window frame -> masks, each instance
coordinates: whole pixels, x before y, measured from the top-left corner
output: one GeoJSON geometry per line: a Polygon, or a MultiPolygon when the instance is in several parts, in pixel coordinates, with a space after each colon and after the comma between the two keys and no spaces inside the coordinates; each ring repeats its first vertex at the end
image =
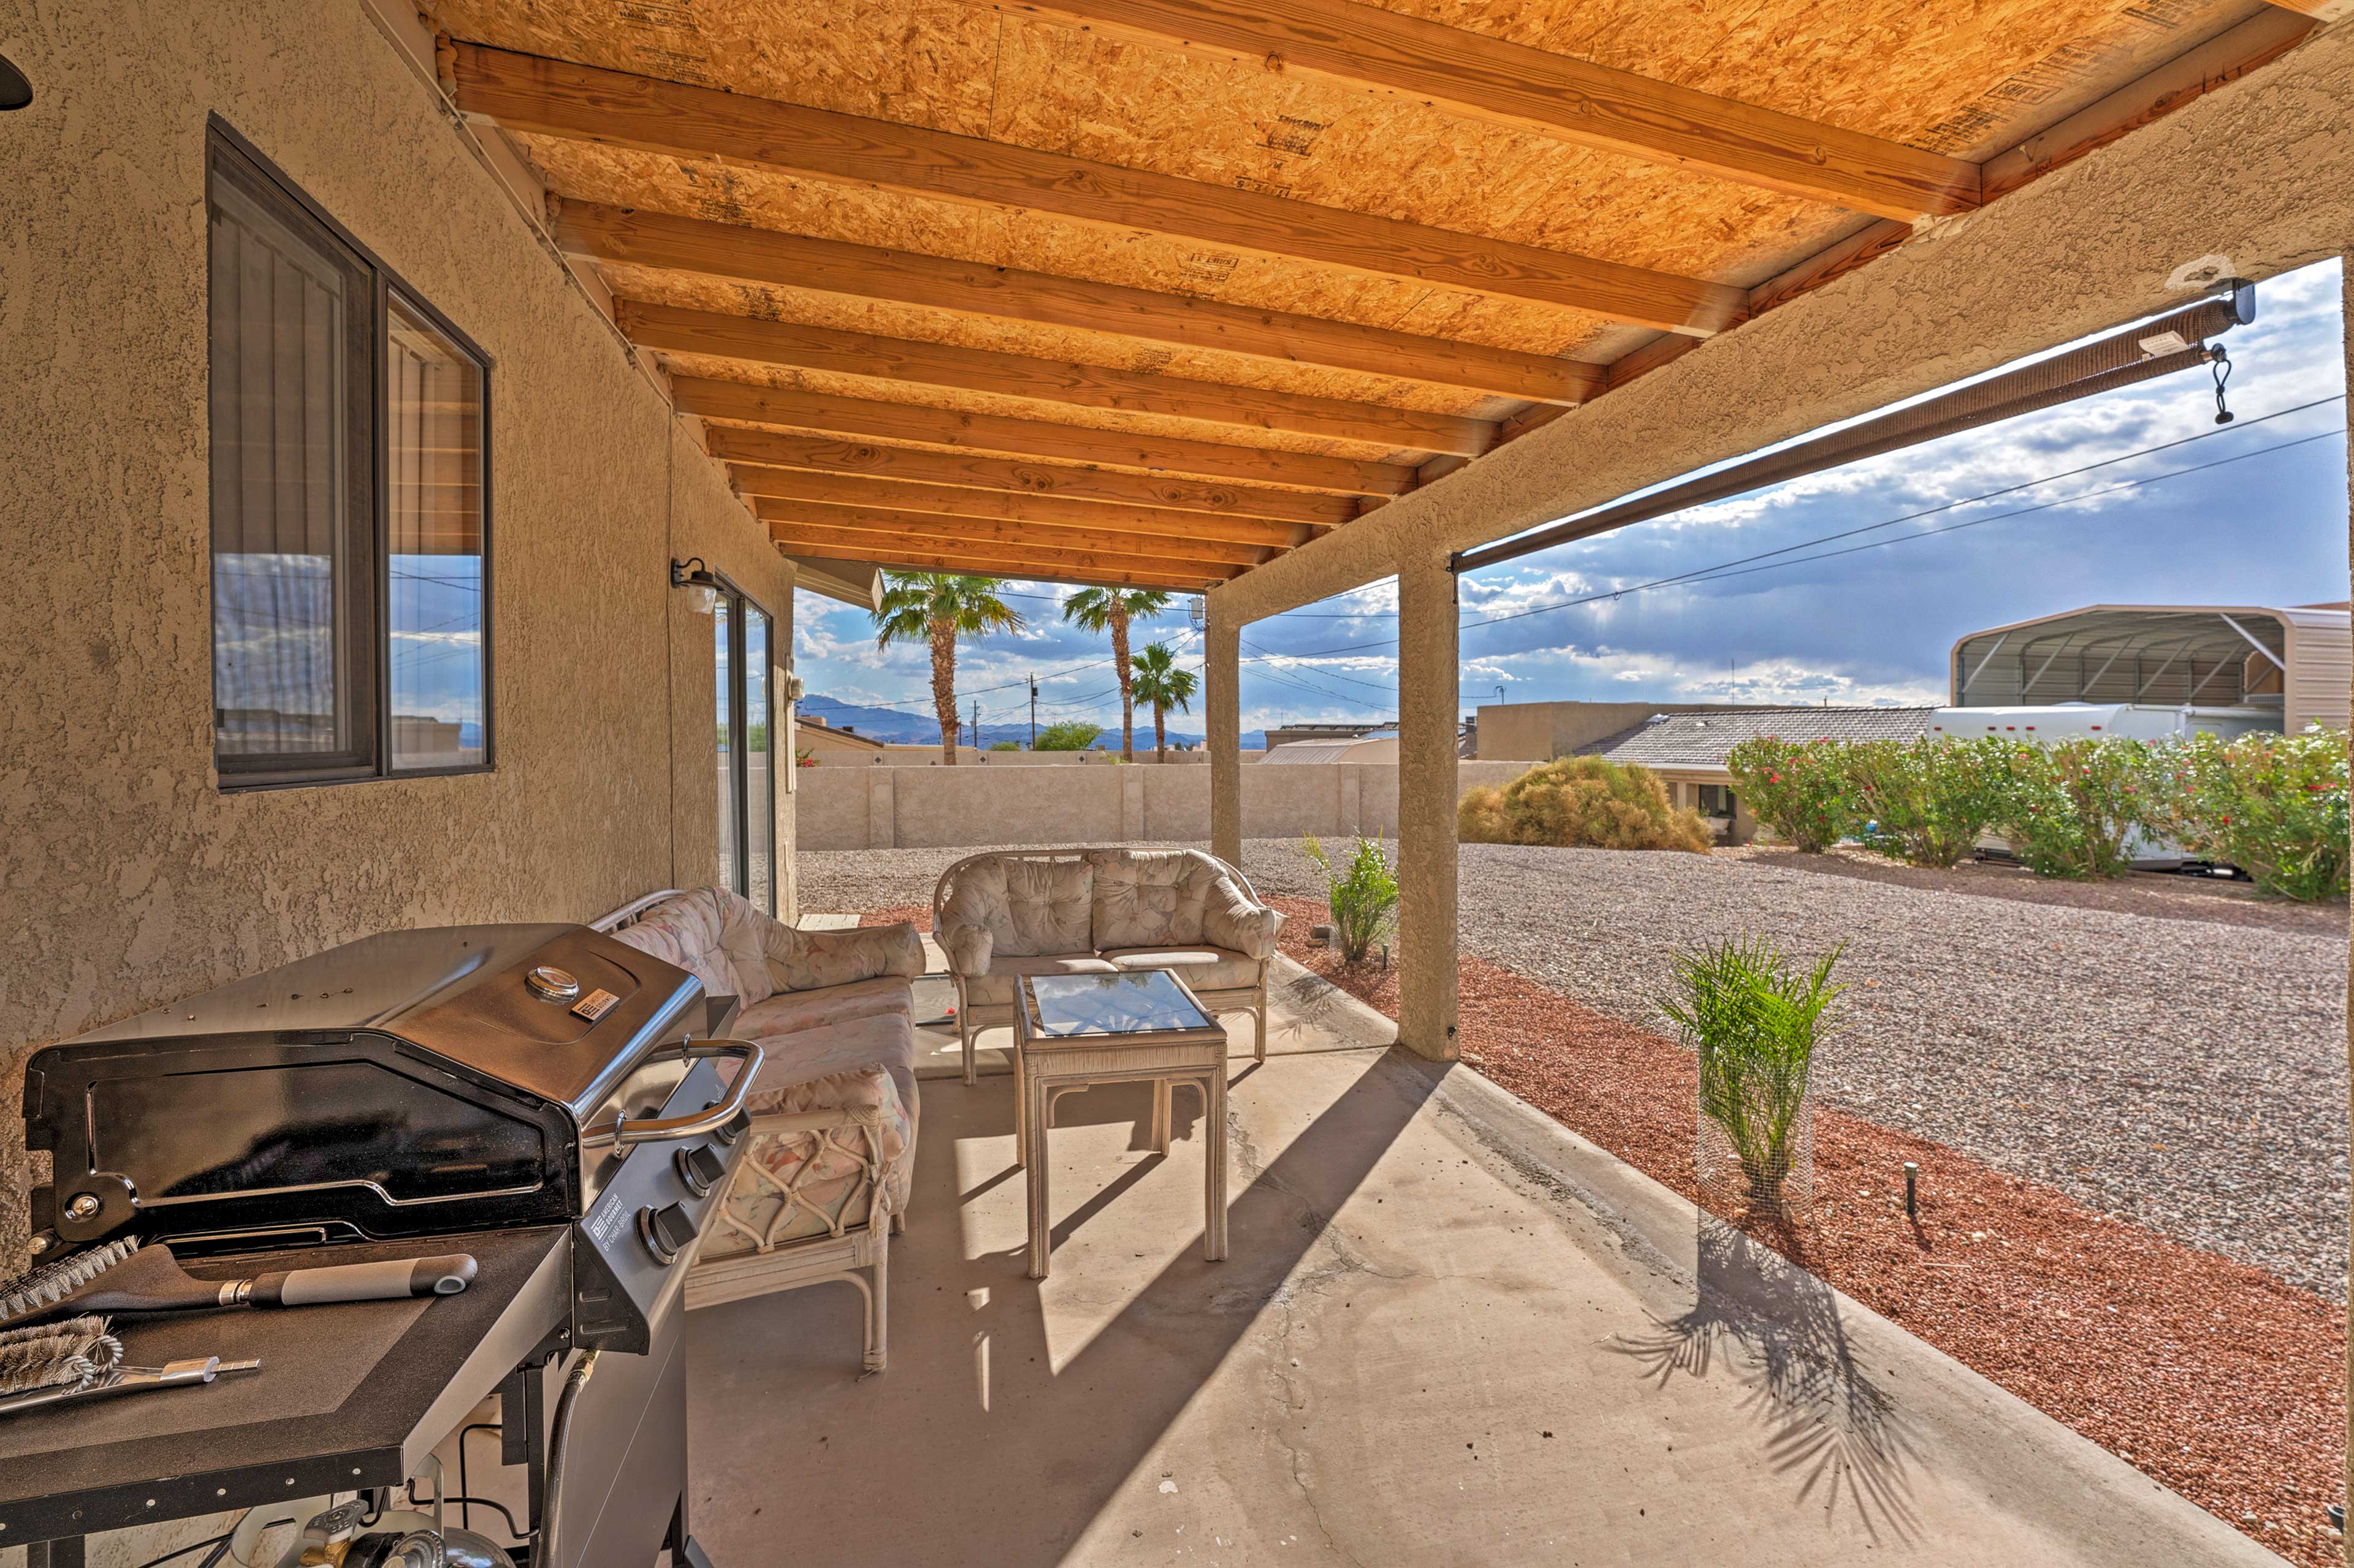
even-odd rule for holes
{"type": "MultiPolygon", "coordinates": [[[[354,570],[366,581],[366,624],[354,633],[370,645],[354,662],[352,695],[355,735],[365,733],[365,747],[335,753],[321,766],[288,765],[299,754],[279,753],[247,763],[223,758],[219,751],[217,663],[215,667],[213,767],[217,789],[223,793],[490,773],[496,769],[493,539],[493,357],[217,113],[207,117],[205,206],[207,238],[206,330],[207,388],[212,370],[211,231],[216,207],[214,188],[223,161],[234,163],[289,226],[315,225],[318,238],[347,252],[368,278],[366,363],[348,369],[355,387],[365,387],[366,436],[367,516],[342,521],[346,544],[366,546],[367,558],[354,570]],[[391,300],[393,295],[477,366],[480,408],[482,761],[437,767],[402,768],[394,765],[391,651],[389,400],[387,389],[391,300]]],[[[210,521],[212,444],[207,389],[207,503],[210,521]]],[[[207,569],[208,620],[214,579],[207,569]]]]}
{"type": "MultiPolygon", "coordinates": [[[[770,823],[767,835],[768,884],[772,903],[765,912],[774,916],[779,897],[778,834],[775,821],[779,790],[777,689],[779,683],[776,658],[778,617],[724,573],[709,571],[716,595],[729,603],[728,690],[725,694],[729,716],[729,770],[734,800],[737,876],[728,885],[748,901],[753,898],[749,830],[755,803],[750,795],[749,730],[756,718],[767,726],[770,823]],[[752,715],[748,692],[749,635],[748,611],[758,613],[767,623],[768,661],[762,686],[766,713],[752,715]]],[[[731,823],[716,823],[722,839],[731,823]]],[[[721,612],[715,603],[714,619],[721,612]]]]}

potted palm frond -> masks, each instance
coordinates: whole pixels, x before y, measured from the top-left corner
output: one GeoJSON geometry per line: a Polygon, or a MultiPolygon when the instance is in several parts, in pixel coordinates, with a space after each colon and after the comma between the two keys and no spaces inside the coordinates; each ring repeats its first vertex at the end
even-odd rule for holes
{"type": "Polygon", "coordinates": [[[1842,948],[1835,948],[1809,967],[1794,960],[1771,940],[1755,937],[1684,949],[1673,959],[1675,988],[1659,1004],[1699,1057],[1698,1178],[1702,1195],[1744,1215],[1796,1224],[1808,1217],[1813,1197],[1810,1084],[1815,1054],[1826,1033],[1825,1015],[1841,989],[1829,979],[1842,948]]]}

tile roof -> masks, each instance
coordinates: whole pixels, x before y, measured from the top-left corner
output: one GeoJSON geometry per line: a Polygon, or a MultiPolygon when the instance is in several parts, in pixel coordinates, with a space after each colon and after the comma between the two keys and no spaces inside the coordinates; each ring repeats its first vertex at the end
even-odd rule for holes
{"type": "Polygon", "coordinates": [[[1655,767],[1722,768],[1726,753],[1738,742],[1761,734],[1795,741],[1894,739],[1906,740],[1928,734],[1934,707],[1734,707],[1698,712],[1663,714],[1580,748],[1580,755],[1601,755],[1614,761],[1655,767]]]}

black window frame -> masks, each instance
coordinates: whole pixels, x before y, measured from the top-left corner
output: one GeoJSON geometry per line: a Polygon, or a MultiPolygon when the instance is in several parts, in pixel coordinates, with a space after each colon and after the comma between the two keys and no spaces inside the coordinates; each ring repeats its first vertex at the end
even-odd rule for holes
{"type": "Polygon", "coordinates": [[[746,609],[758,612],[768,623],[768,664],[762,687],[767,713],[759,716],[765,724],[768,742],[770,823],[767,849],[770,905],[765,912],[773,916],[779,899],[778,839],[774,820],[779,789],[778,753],[780,738],[778,723],[776,645],[778,617],[723,573],[710,572],[716,595],[729,602],[728,690],[730,791],[734,804],[735,874],[729,885],[745,899],[753,900],[749,829],[753,806],[750,792],[748,736],[752,721],[748,694],[748,620],[746,609]]]}
{"type": "MultiPolygon", "coordinates": [[[[215,219],[214,188],[224,162],[235,164],[243,193],[268,205],[280,220],[349,257],[368,277],[368,305],[365,356],[351,369],[352,400],[366,402],[366,411],[347,410],[355,436],[365,430],[366,505],[345,523],[345,547],[354,550],[369,589],[348,626],[337,626],[339,646],[365,647],[366,662],[355,661],[351,694],[356,747],[331,754],[281,753],[243,758],[222,757],[218,747],[219,693],[215,688],[213,762],[217,787],[226,792],[490,773],[496,769],[493,590],[493,358],[467,334],[314,200],[236,129],[216,113],[207,119],[206,211],[208,238],[215,219]],[[403,307],[422,318],[477,366],[480,388],[479,486],[481,515],[482,760],[438,767],[394,767],[391,711],[389,410],[387,391],[391,297],[398,294],[403,307]]],[[[213,280],[207,238],[207,366],[211,376],[213,280]]],[[[212,503],[209,465],[221,456],[211,449],[208,409],[208,510],[212,503]]],[[[207,593],[216,592],[208,568],[207,593]]]]}

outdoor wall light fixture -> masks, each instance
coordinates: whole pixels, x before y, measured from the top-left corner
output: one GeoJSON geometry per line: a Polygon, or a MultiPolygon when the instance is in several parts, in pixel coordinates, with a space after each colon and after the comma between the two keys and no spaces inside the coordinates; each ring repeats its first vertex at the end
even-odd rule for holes
{"type": "Polygon", "coordinates": [[[18,69],[5,57],[0,57],[0,112],[26,108],[32,101],[33,93],[30,82],[18,69]]]}
{"type": "Polygon", "coordinates": [[[711,573],[701,557],[690,557],[685,561],[673,560],[670,565],[671,585],[688,589],[688,603],[693,613],[707,615],[714,612],[721,580],[711,573]]]}

